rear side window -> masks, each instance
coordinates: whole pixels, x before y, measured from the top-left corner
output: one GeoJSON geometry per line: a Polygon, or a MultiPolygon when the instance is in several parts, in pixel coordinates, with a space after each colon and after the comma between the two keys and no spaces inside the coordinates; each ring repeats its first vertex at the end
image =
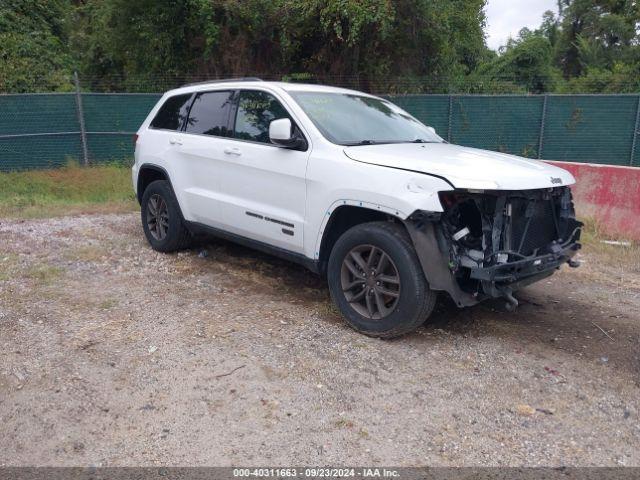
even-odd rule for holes
{"type": "Polygon", "coordinates": [[[235,138],[252,141],[266,143],[270,143],[269,136],[269,126],[271,121],[283,118],[290,118],[286,110],[276,98],[268,93],[260,91],[241,91],[238,104],[238,108],[235,125],[235,138]]]}
{"type": "Polygon", "coordinates": [[[184,94],[171,97],[167,99],[160,109],[151,123],[151,128],[173,130],[180,130],[187,116],[190,100],[192,96],[191,94],[184,94]]]}
{"type": "Polygon", "coordinates": [[[191,108],[187,122],[186,128],[186,132],[191,133],[227,137],[231,136],[231,132],[229,129],[229,119],[234,106],[235,96],[235,92],[231,91],[218,91],[216,92],[206,92],[197,95],[191,108]]]}

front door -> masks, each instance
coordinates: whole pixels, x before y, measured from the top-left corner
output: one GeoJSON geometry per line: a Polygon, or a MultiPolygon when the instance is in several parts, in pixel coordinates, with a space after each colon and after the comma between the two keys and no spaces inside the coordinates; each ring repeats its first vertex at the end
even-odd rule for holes
{"type": "Polygon", "coordinates": [[[237,234],[291,251],[299,253],[303,252],[303,227],[305,216],[306,192],[306,170],[310,149],[303,151],[280,148],[270,143],[268,130],[271,121],[285,117],[293,119],[282,104],[273,94],[258,90],[240,90],[233,126],[233,137],[223,140],[224,162],[218,171],[220,196],[224,204],[225,229],[237,234]]]}

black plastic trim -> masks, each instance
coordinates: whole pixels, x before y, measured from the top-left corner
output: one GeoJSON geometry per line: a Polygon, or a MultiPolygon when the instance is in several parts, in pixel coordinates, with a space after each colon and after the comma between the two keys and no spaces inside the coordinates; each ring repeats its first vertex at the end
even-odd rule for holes
{"type": "Polygon", "coordinates": [[[227,240],[262,252],[303,266],[314,273],[319,274],[319,262],[309,258],[301,254],[277,247],[255,240],[223,230],[196,222],[184,221],[187,228],[195,235],[209,235],[227,240]]]}
{"type": "Polygon", "coordinates": [[[254,218],[263,220],[294,229],[295,225],[291,223],[285,221],[279,220],[259,214],[249,211],[244,212],[249,216],[254,218]]]}
{"type": "Polygon", "coordinates": [[[264,216],[248,211],[245,212],[248,216],[263,220],[264,218],[264,216]]]}
{"type": "Polygon", "coordinates": [[[552,253],[507,263],[495,265],[483,268],[475,268],[471,269],[471,278],[484,281],[513,283],[531,276],[554,270],[571,259],[576,253],[580,249],[581,245],[577,242],[571,244],[557,253],[552,253]]]}
{"type": "Polygon", "coordinates": [[[159,172],[163,174],[171,189],[175,197],[175,191],[173,188],[171,180],[167,170],[162,167],[155,164],[148,163],[144,163],[139,166],[137,173],[136,184],[136,195],[139,203],[141,202],[142,196],[144,192],[140,192],[140,183],[141,175],[144,170],[153,170],[159,172]]]}
{"type": "Polygon", "coordinates": [[[295,228],[295,225],[288,222],[283,221],[275,219],[268,217],[264,217],[265,220],[270,222],[275,223],[286,227],[293,228],[291,229],[295,228]]]}

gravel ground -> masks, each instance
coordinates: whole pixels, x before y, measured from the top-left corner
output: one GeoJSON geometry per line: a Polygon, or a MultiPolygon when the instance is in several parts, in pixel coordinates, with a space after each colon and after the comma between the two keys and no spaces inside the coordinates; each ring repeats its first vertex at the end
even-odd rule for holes
{"type": "Polygon", "coordinates": [[[137,214],[67,217],[45,220],[0,222],[0,465],[321,465],[468,466],[493,465],[532,466],[640,465],[640,275],[620,275],[624,267],[600,267],[587,255],[583,269],[564,271],[518,294],[523,304],[514,314],[505,312],[500,301],[460,311],[443,299],[430,322],[414,334],[394,341],[373,340],[349,330],[331,305],[324,282],[301,268],[222,241],[171,256],[155,253],[145,243],[137,214]]]}

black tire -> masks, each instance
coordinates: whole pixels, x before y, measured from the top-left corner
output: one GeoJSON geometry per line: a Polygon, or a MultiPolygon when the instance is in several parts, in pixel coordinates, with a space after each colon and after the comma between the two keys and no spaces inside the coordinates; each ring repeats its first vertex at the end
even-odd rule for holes
{"type": "Polygon", "coordinates": [[[158,180],[149,184],[142,195],[141,208],[141,219],[144,232],[148,242],[154,250],[161,252],[171,252],[181,250],[189,246],[192,236],[185,226],[179,205],[170,185],[166,180],[158,180]],[[162,216],[162,225],[159,233],[156,226],[159,216],[154,213],[165,212],[162,216]],[[156,204],[156,212],[152,210],[156,204]]]}
{"type": "Polygon", "coordinates": [[[327,276],[331,297],[351,327],[365,335],[382,338],[393,338],[409,333],[424,323],[434,309],[437,294],[430,289],[409,236],[402,226],[389,222],[372,222],[358,225],[345,232],[337,241],[330,254],[327,276]],[[352,268],[360,264],[356,261],[351,262],[353,251],[362,261],[368,252],[367,258],[382,258],[382,253],[374,254],[375,251],[384,253],[389,257],[382,268],[398,273],[384,275],[384,279],[399,280],[396,288],[391,284],[375,287],[381,283],[376,282],[385,272],[376,273],[374,269],[367,272],[372,279],[367,280],[359,279],[352,268]],[[381,308],[373,308],[378,312],[372,314],[365,296],[366,308],[354,300],[361,296],[358,288],[366,289],[373,298],[380,299],[377,287],[395,296],[383,296],[381,308]],[[362,281],[366,282],[345,292],[344,281],[350,286],[362,281]]]}

